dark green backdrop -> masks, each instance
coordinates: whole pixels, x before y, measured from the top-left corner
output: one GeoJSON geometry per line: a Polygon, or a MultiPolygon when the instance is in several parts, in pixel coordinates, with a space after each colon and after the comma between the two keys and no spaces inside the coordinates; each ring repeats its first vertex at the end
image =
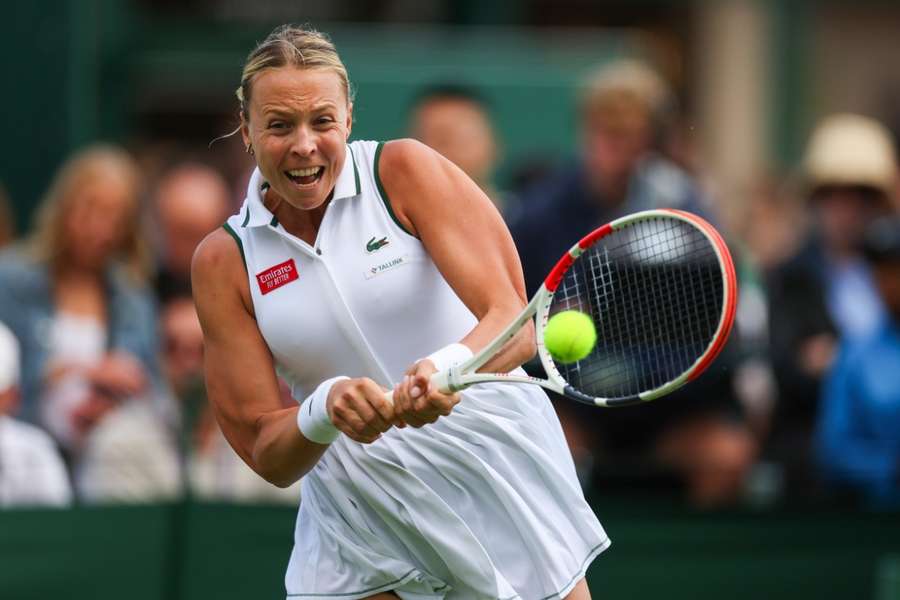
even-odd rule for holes
{"type": "MultiPolygon", "coordinates": [[[[12,197],[21,231],[25,227],[54,170],[71,151],[91,141],[106,140],[132,145],[158,137],[198,144],[227,131],[236,112],[234,95],[244,58],[251,48],[269,32],[273,24],[217,23],[205,18],[153,20],[127,0],[43,0],[15,3],[5,9],[6,24],[0,30],[0,52],[6,64],[0,111],[6,121],[0,152],[0,178],[12,197]]],[[[536,151],[548,156],[572,152],[575,141],[573,114],[576,81],[593,67],[629,51],[629,38],[623,33],[540,32],[500,27],[415,27],[395,25],[336,25],[313,23],[333,36],[357,90],[354,139],[384,139],[404,135],[409,102],[422,85],[452,81],[479,87],[491,103],[505,151],[499,179],[504,179],[510,165],[536,151]]],[[[210,153],[223,152],[222,146],[214,146],[210,153]]]]}
{"type": "MultiPolygon", "coordinates": [[[[0,34],[3,81],[0,110],[4,124],[0,147],[0,180],[11,194],[20,230],[24,230],[53,172],[72,150],[90,141],[109,140],[133,146],[147,138],[164,137],[179,141],[204,142],[229,130],[223,116],[235,114],[233,93],[245,54],[270,30],[274,23],[225,23],[206,18],[182,18],[171,6],[164,20],[154,18],[135,0],[37,0],[6,3],[0,34]]],[[[312,23],[333,35],[358,89],[354,138],[385,139],[404,134],[407,104],[420,85],[451,80],[479,87],[492,102],[497,128],[505,150],[497,179],[502,187],[511,170],[523,157],[564,155],[573,151],[576,140],[573,116],[576,82],[591,68],[618,56],[637,53],[642,33],[636,29],[529,29],[494,25],[522,17],[511,3],[459,0],[455,26],[420,26],[312,23]]],[[[772,59],[772,157],[780,164],[792,166],[801,149],[809,115],[807,75],[811,43],[808,31],[815,2],[759,0],[769,8],[774,32],[772,59]]],[[[699,1],[641,0],[647,6],[675,4],[687,12],[699,1]]],[[[302,18],[302,3],[298,3],[298,20],[302,18]]],[[[219,145],[209,152],[224,152],[219,145]]]]}
{"type": "MultiPolygon", "coordinates": [[[[887,600],[900,598],[898,571],[900,551],[900,516],[813,510],[770,513],[694,513],[657,504],[602,501],[594,505],[614,543],[611,548],[597,559],[588,574],[594,599],[672,600],[845,599],[887,600]]],[[[295,513],[293,509],[192,504],[188,506],[158,506],[57,511],[0,511],[0,598],[7,600],[67,599],[192,600],[283,599],[283,576],[291,547],[295,513]]]]}

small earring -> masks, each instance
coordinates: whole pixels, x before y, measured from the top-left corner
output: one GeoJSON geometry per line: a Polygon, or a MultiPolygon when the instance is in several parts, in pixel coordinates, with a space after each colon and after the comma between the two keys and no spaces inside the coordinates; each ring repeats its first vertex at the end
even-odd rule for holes
{"type": "Polygon", "coordinates": [[[247,155],[248,154],[252,156],[254,155],[254,151],[251,144],[248,144],[246,148],[247,155]]]}

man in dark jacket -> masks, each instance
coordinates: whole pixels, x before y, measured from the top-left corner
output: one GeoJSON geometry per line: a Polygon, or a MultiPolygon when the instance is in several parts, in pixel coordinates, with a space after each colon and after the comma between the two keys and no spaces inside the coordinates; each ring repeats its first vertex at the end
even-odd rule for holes
{"type": "Polygon", "coordinates": [[[836,115],[826,119],[816,128],[809,142],[802,173],[802,190],[809,207],[812,224],[811,231],[796,253],[774,269],[767,280],[770,303],[770,339],[779,395],[767,450],[771,458],[785,466],[788,486],[794,494],[814,493],[811,435],[818,408],[821,380],[831,365],[839,337],[849,339],[868,336],[883,319],[885,310],[876,290],[870,270],[859,251],[862,233],[873,219],[891,212],[895,193],[897,163],[889,132],[876,121],[856,115],[836,115]]]}
{"type": "MultiPolygon", "coordinates": [[[[585,86],[580,115],[582,145],[580,157],[522,194],[506,217],[519,251],[529,294],[535,291],[558,259],[577,240],[592,229],[627,213],[656,208],[677,208],[709,217],[698,184],[678,166],[652,151],[653,140],[671,95],[660,77],[641,63],[624,61],[600,70],[585,86]]],[[[625,485],[671,485],[671,474],[686,487],[688,498],[696,505],[715,505],[735,499],[755,454],[755,443],[743,420],[725,371],[733,346],[718,359],[715,367],[684,391],[651,405],[602,412],[559,399],[555,403],[583,482],[592,475],[603,479],[605,489],[624,474],[625,485]],[[632,475],[649,470],[652,474],[636,483],[632,475]]]]}

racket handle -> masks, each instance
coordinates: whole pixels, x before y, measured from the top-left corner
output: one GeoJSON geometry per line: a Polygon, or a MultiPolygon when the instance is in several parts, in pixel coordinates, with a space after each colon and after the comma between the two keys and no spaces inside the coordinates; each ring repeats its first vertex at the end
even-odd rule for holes
{"type": "MultiPolygon", "coordinates": [[[[430,379],[431,385],[438,388],[439,391],[446,394],[451,393],[450,378],[451,369],[445,369],[447,370],[437,372],[432,375],[430,379]]],[[[385,392],[385,399],[392,404],[394,403],[393,395],[395,391],[392,389],[385,392]]]]}

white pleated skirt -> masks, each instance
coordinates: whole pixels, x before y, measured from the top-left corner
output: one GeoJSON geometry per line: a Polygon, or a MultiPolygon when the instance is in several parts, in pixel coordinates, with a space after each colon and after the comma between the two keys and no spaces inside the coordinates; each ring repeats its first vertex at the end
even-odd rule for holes
{"type": "Polygon", "coordinates": [[[373,444],[363,445],[341,435],[302,482],[302,500],[296,525],[295,543],[285,579],[288,599],[353,600],[392,590],[404,600],[549,600],[563,597],[580,581],[592,559],[609,546],[609,539],[582,494],[560,424],[545,393],[536,386],[491,383],[469,388],[451,415],[421,429],[392,429],[373,444]]]}

